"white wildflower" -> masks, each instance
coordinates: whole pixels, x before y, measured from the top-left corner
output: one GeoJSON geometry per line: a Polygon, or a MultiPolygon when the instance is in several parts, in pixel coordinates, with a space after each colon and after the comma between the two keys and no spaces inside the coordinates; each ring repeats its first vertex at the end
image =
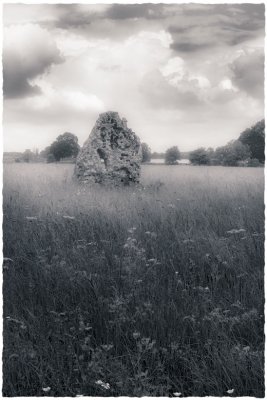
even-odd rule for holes
{"type": "Polygon", "coordinates": [[[194,243],[194,240],[190,239],[187,239],[183,240],[183,243],[194,243]]]}
{"type": "Polygon", "coordinates": [[[45,392],[49,392],[51,389],[51,387],[47,386],[49,387],[45,387],[41,389],[45,392]]]}
{"type": "Polygon", "coordinates": [[[241,228],[242,229],[233,229],[226,232],[229,234],[237,234],[241,233],[246,232],[246,230],[241,228]]]}
{"type": "Polygon", "coordinates": [[[234,389],[230,389],[228,390],[227,391],[228,394],[233,394],[234,393],[234,389]]]}
{"type": "Polygon", "coordinates": [[[108,383],[103,382],[102,380],[99,380],[95,382],[96,384],[101,386],[103,388],[107,390],[111,389],[110,388],[110,384],[108,383]]]}
{"type": "Polygon", "coordinates": [[[133,333],[133,337],[136,341],[136,339],[140,338],[140,332],[135,332],[133,333]]]}

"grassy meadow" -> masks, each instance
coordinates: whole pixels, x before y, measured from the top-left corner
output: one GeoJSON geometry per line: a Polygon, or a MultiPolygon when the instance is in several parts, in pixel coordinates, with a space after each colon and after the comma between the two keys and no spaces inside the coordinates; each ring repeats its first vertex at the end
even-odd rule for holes
{"type": "Polygon", "coordinates": [[[185,166],[142,166],[142,184],[134,188],[111,188],[83,186],[72,179],[74,165],[30,164],[5,164],[4,169],[3,210],[4,262],[3,268],[4,324],[3,373],[3,392],[4,396],[195,396],[249,396],[264,397],[263,353],[264,349],[264,181],[262,168],[199,167],[185,166]]]}

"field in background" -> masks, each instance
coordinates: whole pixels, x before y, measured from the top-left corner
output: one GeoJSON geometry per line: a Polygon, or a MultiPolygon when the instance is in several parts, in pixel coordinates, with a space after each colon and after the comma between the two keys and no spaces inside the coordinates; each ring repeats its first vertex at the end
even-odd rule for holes
{"type": "Polygon", "coordinates": [[[73,165],[16,165],[4,165],[4,285],[4,313],[3,392],[5,396],[74,396],[79,395],[102,396],[179,396],[228,396],[264,396],[263,354],[264,348],[264,283],[263,278],[264,256],[264,191],[263,169],[177,166],[143,166],[142,184],[137,188],[111,189],[81,186],[72,180],[73,165]]]}

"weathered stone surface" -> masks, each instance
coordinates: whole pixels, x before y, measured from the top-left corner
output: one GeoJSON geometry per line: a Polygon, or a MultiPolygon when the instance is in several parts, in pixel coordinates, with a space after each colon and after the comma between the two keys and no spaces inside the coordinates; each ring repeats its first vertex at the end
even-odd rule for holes
{"type": "Polygon", "coordinates": [[[127,127],[127,122],[125,118],[120,119],[118,112],[107,112],[100,115],[86,142],[84,144],[77,158],[75,170],[76,177],[82,182],[110,183],[124,185],[139,182],[140,174],[141,152],[141,146],[140,139],[132,130],[127,127]]]}

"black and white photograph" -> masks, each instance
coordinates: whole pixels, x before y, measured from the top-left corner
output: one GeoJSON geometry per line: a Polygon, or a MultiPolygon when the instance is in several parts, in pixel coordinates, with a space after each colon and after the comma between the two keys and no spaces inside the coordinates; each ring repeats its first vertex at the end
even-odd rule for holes
{"type": "Polygon", "coordinates": [[[264,357],[264,242],[265,229],[264,200],[265,126],[264,89],[265,35],[265,2],[184,2],[180,1],[158,2],[63,2],[5,2],[2,6],[2,129],[3,156],[2,215],[3,259],[2,290],[2,397],[186,397],[265,398],[264,357]]]}

